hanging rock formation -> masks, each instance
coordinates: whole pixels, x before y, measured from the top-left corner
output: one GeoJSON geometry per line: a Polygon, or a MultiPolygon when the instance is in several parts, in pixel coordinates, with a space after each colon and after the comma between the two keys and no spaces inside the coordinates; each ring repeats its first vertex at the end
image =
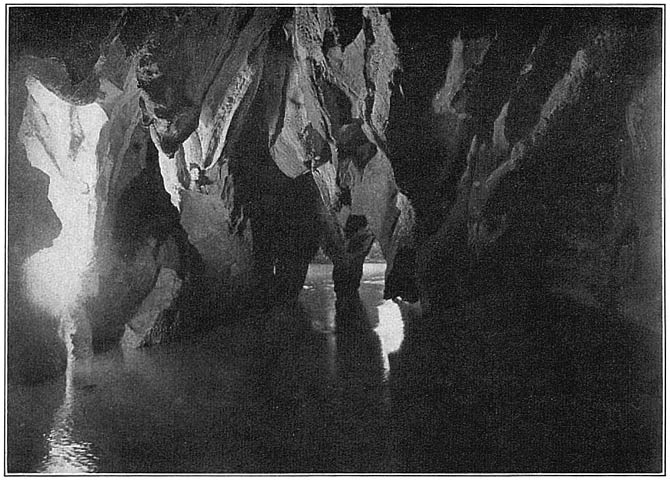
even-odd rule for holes
{"type": "MultiPolygon", "coordinates": [[[[388,133],[395,173],[416,210],[416,266],[423,316],[405,324],[405,335],[392,376],[397,417],[405,423],[398,440],[407,472],[658,472],[662,470],[663,346],[661,220],[662,153],[661,110],[662,10],[655,9],[496,9],[463,19],[447,8],[430,22],[421,15],[422,41],[402,32],[414,30],[412,15],[394,31],[400,52],[412,52],[419,60],[404,57],[403,90],[394,93],[388,133]],[[429,63],[451,44],[451,63],[438,79],[429,63]]],[[[442,67],[450,58],[442,52],[442,67]]]]}
{"type": "MultiPolygon", "coordinates": [[[[114,203],[113,195],[109,195],[110,180],[127,180],[128,171],[110,172],[111,160],[136,155],[139,149],[129,149],[134,135],[133,114],[128,115],[128,110],[138,112],[136,103],[127,101],[138,89],[125,95],[107,79],[98,80],[100,87],[92,96],[89,80],[82,82],[77,89],[72,87],[62,67],[50,61],[27,58],[14,63],[12,74],[13,89],[10,107],[12,119],[21,117],[21,125],[11,138],[13,166],[29,164],[49,177],[49,188],[32,207],[39,212],[53,212],[62,226],[47,245],[36,240],[25,228],[12,238],[13,261],[9,269],[14,282],[11,288],[17,290],[15,301],[34,311],[45,325],[34,328],[38,331],[51,325],[58,326],[72,355],[83,357],[90,355],[93,327],[88,311],[90,300],[97,297],[101,286],[106,288],[98,268],[100,258],[109,257],[107,246],[99,242],[105,208],[114,203]],[[19,246],[27,247],[30,251],[16,252],[19,246]],[[108,135],[119,130],[123,131],[121,136],[108,135]]],[[[24,216],[18,216],[9,221],[12,226],[33,222],[24,216]]],[[[29,185],[10,184],[10,191],[14,197],[18,189],[30,191],[29,185]]],[[[18,370],[18,378],[31,377],[30,361],[25,361],[26,372],[18,370]]],[[[19,201],[10,208],[14,212],[23,212],[19,201]]],[[[10,326],[21,316],[10,316],[10,326]]],[[[116,304],[117,312],[122,313],[124,308],[116,304]]],[[[52,339],[53,346],[59,345],[60,341],[52,339]]],[[[50,232],[46,221],[44,232],[50,232]]]]}
{"type": "MultiPolygon", "coordinates": [[[[659,36],[653,12],[631,14],[613,11],[556,11],[553,15],[531,12],[480,31],[470,38],[456,37],[452,44],[452,57],[443,86],[433,94],[432,108],[443,135],[451,139],[440,147],[443,160],[436,164],[438,185],[422,180],[420,171],[408,176],[410,198],[417,209],[421,251],[418,262],[421,297],[426,308],[455,305],[507,285],[545,286],[549,290],[607,310],[628,302],[621,294],[637,275],[648,278],[660,260],[658,246],[646,244],[645,253],[631,254],[632,245],[640,242],[640,225],[630,208],[638,197],[653,198],[658,192],[660,176],[649,175],[646,185],[636,183],[642,172],[649,172],[649,160],[634,164],[630,159],[640,154],[630,133],[633,121],[651,125],[659,115],[651,109],[633,115],[631,105],[657,73],[659,36]],[[645,258],[644,264],[633,260],[631,255],[645,258]],[[418,189],[409,182],[430,188],[418,189]]],[[[659,208],[647,202],[643,215],[648,221],[645,230],[659,232],[659,208]]],[[[396,160],[398,173],[416,159],[400,156],[396,160]]],[[[650,140],[646,151],[660,144],[650,140]]],[[[650,284],[647,292],[658,292],[650,284]]]]}
{"type": "MultiPolygon", "coordinates": [[[[83,32],[75,45],[45,45],[32,38],[17,42],[12,57],[10,219],[11,279],[21,308],[10,315],[11,332],[28,339],[18,312],[29,308],[45,313],[55,360],[64,349],[57,332],[63,332],[72,355],[86,358],[95,349],[118,342],[125,330],[126,345],[141,345],[180,337],[212,323],[212,317],[270,298],[282,302],[297,298],[310,260],[321,243],[338,268],[338,284],[355,293],[359,282],[356,276],[375,236],[391,266],[399,245],[411,243],[411,205],[398,190],[385,149],[385,126],[390,104],[390,85],[398,65],[388,18],[373,7],[358,11],[360,27],[353,40],[342,46],[333,12],[328,8],[129,9],[114,9],[107,19],[92,13],[100,54],[76,50],[91,40],[92,32],[83,32]],[[338,132],[347,124],[360,127],[370,154],[363,159],[338,157],[338,132]],[[364,218],[366,226],[356,239],[344,234],[349,216],[364,218]],[[25,55],[42,49],[62,56],[66,65],[25,55]],[[32,229],[24,217],[41,205],[33,216],[54,227],[32,229]],[[29,207],[20,181],[23,177],[40,201],[29,207]],[[32,178],[47,175],[49,186],[32,178]]],[[[32,12],[14,10],[17,25],[30,23],[32,12]]]]}
{"type": "MultiPolygon", "coordinates": [[[[398,424],[399,463],[409,472],[431,469],[435,472],[661,471],[662,465],[662,67],[663,11],[659,8],[255,8],[22,9],[10,8],[8,279],[8,369],[11,382],[37,382],[60,373],[69,359],[86,359],[93,350],[120,343],[128,349],[181,339],[251,309],[270,309],[298,298],[309,263],[319,247],[333,260],[335,292],[354,306],[366,256],[376,238],[387,262],[385,297],[421,302],[422,315],[405,322],[403,345],[393,358],[390,381],[398,424]],[[43,33],[46,16],[67,28],[67,35],[43,33]],[[78,30],[67,22],[74,14],[83,19],[78,30]]],[[[266,330],[277,343],[286,324],[276,323],[266,330]]],[[[279,318],[292,322],[296,306],[281,306],[279,318]]]]}
{"type": "MultiPolygon", "coordinates": [[[[364,216],[389,260],[393,259],[392,239],[400,211],[399,206],[410,209],[396,187],[391,166],[382,149],[393,73],[397,67],[396,54],[387,18],[373,8],[361,11],[367,27],[346,47],[339,45],[332,10],[323,8],[300,8],[293,10],[257,9],[242,23],[242,12],[224,9],[214,15],[214,19],[204,17],[199,10],[185,12],[171,31],[148,43],[140,53],[138,80],[144,92],[141,104],[159,153],[165,186],[175,206],[180,207],[182,223],[208,267],[212,267],[235,287],[248,287],[254,278],[263,285],[275,269],[293,272],[294,280],[280,277],[269,284],[297,286],[279,297],[294,298],[318,244],[300,241],[321,236],[325,249],[339,271],[349,272],[348,264],[361,265],[370,242],[351,253],[343,229],[349,214],[364,216]],[[351,119],[357,119],[377,153],[367,164],[353,169],[336,154],[336,131],[351,119]],[[171,55],[176,45],[192,45],[200,42],[200,33],[214,21],[226,26],[222,49],[184,49],[184,55],[171,55]],[[296,189],[305,199],[284,205],[280,199],[296,189]],[[313,178],[321,198],[309,197],[311,180],[297,180],[304,176],[313,178]],[[354,205],[342,206],[342,188],[348,192],[354,205]],[[249,234],[253,239],[254,263],[249,262],[249,234]],[[193,67],[205,65],[206,76],[201,77],[193,67]],[[285,236],[276,235],[283,227],[291,226],[285,236]],[[247,269],[254,264],[254,276],[247,269]],[[249,217],[252,229],[245,228],[249,217]],[[280,246],[284,236],[288,245],[280,246]]],[[[338,284],[350,284],[355,291],[358,281],[338,275],[338,284]]]]}
{"type": "MultiPolygon", "coordinates": [[[[659,28],[653,9],[627,14],[613,10],[524,10],[511,19],[486,9],[404,9],[390,12],[377,8],[299,8],[135,8],[84,12],[90,25],[73,44],[59,47],[21,36],[22,28],[13,28],[10,76],[9,251],[10,337],[41,339],[55,367],[62,362],[63,345],[57,334],[67,326],[71,352],[118,341],[130,328],[138,345],[175,337],[215,322],[212,317],[261,302],[292,301],[299,293],[309,261],[320,244],[335,264],[336,290],[343,295],[356,294],[363,259],[376,238],[387,261],[385,297],[420,298],[427,312],[437,313],[505,286],[538,287],[598,308],[617,310],[644,323],[660,313],[660,204],[660,177],[658,124],[659,28]],[[28,328],[34,310],[53,320],[28,328]],[[64,58],[64,65],[33,56],[40,53],[64,58]],[[418,24],[433,33],[423,39],[414,34],[418,24]]],[[[18,26],[31,24],[31,11],[15,9],[12,17],[18,26]]]]}

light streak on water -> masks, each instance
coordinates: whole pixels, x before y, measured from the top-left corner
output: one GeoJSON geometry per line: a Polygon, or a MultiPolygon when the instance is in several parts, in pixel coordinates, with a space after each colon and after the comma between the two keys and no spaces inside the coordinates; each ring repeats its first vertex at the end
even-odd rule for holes
{"type": "Polygon", "coordinates": [[[385,300],[383,303],[377,306],[379,321],[379,325],[374,329],[380,340],[384,366],[384,376],[388,377],[390,370],[390,366],[389,355],[399,350],[401,346],[404,336],[404,325],[402,313],[398,304],[390,300],[385,300]]]}
{"type": "Polygon", "coordinates": [[[65,396],[62,404],[55,413],[51,429],[46,438],[48,446],[48,451],[37,472],[55,474],[60,473],[65,474],[92,473],[97,471],[98,457],[92,452],[92,448],[89,442],[79,439],[75,430],[75,423],[76,393],[74,385],[74,363],[69,359],[66,375],[66,383],[65,396]]]}

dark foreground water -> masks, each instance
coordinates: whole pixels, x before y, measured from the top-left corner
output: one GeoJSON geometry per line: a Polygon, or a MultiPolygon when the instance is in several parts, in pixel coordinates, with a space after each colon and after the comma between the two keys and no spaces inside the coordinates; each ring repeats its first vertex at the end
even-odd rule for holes
{"type": "Polygon", "coordinates": [[[9,472],[234,473],[456,472],[584,473],[660,472],[663,468],[663,380],[662,331],[635,325],[611,312],[602,312],[547,293],[511,288],[485,294],[470,302],[420,320],[417,306],[382,300],[384,265],[367,265],[358,300],[336,305],[329,266],[312,266],[299,305],[284,307],[271,313],[231,322],[197,340],[133,351],[114,350],[95,357],[89,366],[77,366],[77,374],[34,387],[7,386],[7,464],[9,472]]]}
{"type": "Polygon", "coordinates": [[[404,326],[398,304],[382,300],[384,264],[368,264],[360,292],[363,305],[346,306],[352,316],[335,332],[335,302],[329,266],[312,265],[299,305],[223,328],[190,342],[124,352],[120,349],[95,356],[88,371],[64,378],[34,387],[8,386],[7,449],[9,472],[209,472],[355,472],[396,470],[389,426],[388,354],[400,348],[404,326]]]}

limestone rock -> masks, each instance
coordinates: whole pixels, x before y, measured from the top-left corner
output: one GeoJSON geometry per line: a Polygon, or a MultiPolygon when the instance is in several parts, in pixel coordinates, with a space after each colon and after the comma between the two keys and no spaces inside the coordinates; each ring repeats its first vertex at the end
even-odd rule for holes
{"type": "MultiPolygon", "coordinates": [[[[58,66],[52,66],[46,61],[29,60],[13,72],[13,78],[25,82],[25,90],[17,89],[17,93],[26,92],[21,128],[13,132],[11,145],[21,145],[28,160],[49,179],[49,189],[44,195],[49,197],[54,216],[61,226],[60,233],[49,245],[27,257],[20,252],[31,252],[21,245],[26,239],[21,236],[12,238],[13,260],[25,275],[17,279],[19,292],[37,309],[61,322],[60,332],[74,355],[90,356],[91,343],[113,335],[147,292],[142,286],[143,276],[133,267],[128,269],[125,261],[118,256],[111,238],[114,223],[118,217],[118,202],[126,188],[145,166],[147,134],[140,128],[139,90],[129,61],[117,41],[113,41],[97,63],[96,70],[102,76],[113,73],[112,79],[96,77],[97,90],[86,103],[63,94],[60,85],[69,80],[67,76],[58,77],[58,66]]],[[[16,150],[9,164],[15,168],[21,161],[21,150],[16,150]]],[[[149,281],[153,280],[154,272],[150,272],[149,281]]],[[[12,105],[21,105],[17,98],[12,105]]]]}
{"type": "MultiPolygon", "coordinates": [[[[173,269],[190,296],[230,301],[282,270],[293,297],[306,264],[319,243],[338,267],[361,262],[374,235],[387,261],[386,296],[416,299],[419,289],[428,312],[433,304],[457,304],[503,284],[535,284],[580,298],[584,302],[631,311],[642,296],[632,285],[657,286],[659,206],[648,199],[658,195],[658,115],[653,109],[659,41],[652,11],[632,17],[609,11],[535,13],[524,10],[513,18],[443,20],[446,13],[434,9],[430,35],[413,39],[411,12],[368,7],[351,11],[344,29],[341,14],[329,7],[291,8],[190,8],[126,9],[101,43],[101,52],[90,72],[70,78],[71,66],[33,58],[16,63],[10,117],[10,254],[18,291],[38,285],[49,295],[32,296],[35,306],[49,306],[56,317],[71,307],[68,319],[91,318],[91,338],[118,331],[153,288],[161,269],[173,269]],[[352,236],[345,226],[363,216],[368,230],[352,236]],[[67,282],[53,283],[55,266],[68,272],[67,282]],[[21,279],[24,264],[39,274],[21,279]],[[165,246],[176,246],[166,260],[165,246]]],[[[168,312],[175,326],[190,324],[182,314],[187,295],[180,291],[168,312]]]]}
{"type": "Polygon", "coordinates": [[[150,342],[150,334],[162,316],[166,316],[168,311],[172,308],[182,285],[182,281],[174,270],[166,267],[160,269],[154,286],[151,292],[146,296],[130,321],[126,324],[125,331],[121,343],[125,348],[134,348],[141,347],[150,342]]]}
{"type": "MultiPolygon", "coordinates": [[[[35,77],[27,77],[26,82],[28,97],[18,138],[23,144],[29,161],[50,178],[48,196],[52,206],[62,225],[61,231],[51,247],[41,250],[26,260],[23,266],[25,274],[24,281],[28,298],[36,307],[62,321],[69,319],[80,303],[94,287],[83,282],[84,273],[93,261],[95,250],[94,238],[98,205],[95,190],[97,179],[97,153],[100,131],[109,119],[100,106],[95,103],[83,106],[73,105],[61,99],[47,89],[35,77]],[[62,143],[63,138],[71,140],[68,144],[62,143]]],[[[77,315],[77,323],[82,324],[72,328],[90,331],[89,320],[77,315]]]]}
{"type": "MultiPolygon", "coordinates": [[[[239,14],[227,11],[214,15],[232,28],[228,34],[211,40],[221,45],[217,56],[193,51],[173,55],[168,51],[194,37],[192,31],[207,30],[199,13],[191,10],[175,23],[175,31],[162,31],[155,42],[146,43],[136,70],[143,91],[142,104],[159,157],[165,186],[175,206],[181,209],[182,223],[205,262],[225,283],[229,282],[232,268],[241,274],[248,270],[244,258],[249,249],[248,241],[237,227],[245,225],[245,200],[262,194],[258,190],[263,183],[253,179],[260,160],[239,147],[237,140],[248,143],[267,142],[267,151],[264,146],[251,147],[252,155],[270,158],[287,178],[296,178],[313,171],[325,208],[321,220],[327,252],[337,261],[345,249],[341,231],[347,216],[342,216],[339,225],[335,221],[340,178],[349,167],[337,158],[333,132],[354,115],[361,117],[369,139],[373,144],[383,143],[390,96],[389,85],[398,66],[396,49],[389,29],[388,18],[373,7],[361,12],[369,27],[344,49],[331,41],[334,35],[334,21],[331,9],[318,7],[289,10],[255,9],[244,24],[229,20],[239,14]],[[190,107],[200,109],[199,123],[180,131],[177,120],[190,107]],[[191,69],[205,66],[206,77],[199,83],[191,69]],[[348,107],[343,108],[331,100],[339,95],[348,98],[348,107]],[[197,169],[198,183],[191,188],[191,169],[197,169]],[[328,165],[332,165],[337,175],[321,175],[330,171],[328,165]],[[262,120],[256,123],[250,117],[261,114],[262,120]],[[172,120],[160,112],[174,112],[172,120]],[[239,34],[235,39],[232,33],[236,28],[239,34]]],[[[399,215],[396,206],[397,189],[390,162],[380,147],[378,154],[350,186],[355,200],[352,212],[365,215],[384,252],[390,252],[390,240],[399,215]]]]}
{"type": "Polygon", "coordinates": [[[189,236],[189,240],[199,252],[208,269],[230,283],[240,285],[249,285],[250,281],[251,254],[249,232],[238,234],[233,231],[230,224],[231,212],[221,200],[215,197],[187,191],[182,200],[181,222],[189,236]]]}
{"type": "Polygon", "coordinates": [[[458,184],[456,199],[438,232],[421,246],[419,275],[427,302],[456,303],[506,283],[543,285],[600,308],[616,308],[615,291],[625,282],[612,266],[638,234],[626,206],[632,205],[627,193],[633,190],[630,178],[619,173],[636,171],[620,147],[625,141],[625,100],[631,93],[632,78],[644,78],[654,51],[653,34],[640,34],[649,47],[642,59],[630,56],[638,39],[633,32],[652,26],[634,27],[610,18],[590,19],[594,27],[580,32],[553,26],[542,31],[533,50],[521,41],[516,47],[494,44],[487,52],[476,76],[469,76],[463,87],[467,96],[462,108],[475,122],[475,132],[467,159],[467,167],[458,184]],[[514,87],[508,70],[499,78],[494,78],[495,65],[508,55],[516,64],[522,55],[528,55],[514,87]],[[491,97],[485,102],[476,99],[487,88],[491,97]],[[572,49],[572,61],[565,61],[568,50],[572,49]]]}

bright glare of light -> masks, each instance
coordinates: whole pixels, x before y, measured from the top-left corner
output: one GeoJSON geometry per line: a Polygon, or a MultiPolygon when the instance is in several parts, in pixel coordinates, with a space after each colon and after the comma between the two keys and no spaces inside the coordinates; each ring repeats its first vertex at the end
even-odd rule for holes
{"type": "Polygon", "coordinates": [[[33,304],[54,316],[60,317],[76,300],[83,287],[81,275],[86,267],[88,257],[83,249],[77,249],[67,243],[57,242],[50,248],[41,250],[28,259],[24,265],[25,283],[28,295],[33,304]],[[72,255],[77,252],[81,255],[72,255]]]}
{"type": "Polygon", "coordinates": [[[29,95],[24,112],[19,138],[24,146],[30,164],[49,175],[48,197],[62,225],[62,231],[51,247],[39,251],[24,263],[25,283],[28,295],[35,305],[56,316],[62,315],[67,308],[71,307],[83,289],[82,274],[92,260],[94,251],[94,234],[97,206],[95,191],[98,174],[98,150],[101,131],[109,119],[103,109],[95,103],[82,106],[73,105],[61,99],[48,90],[36,79],[29,77],[26,82],[29,95]]]}
{"type": "Polygon", "coordinates": [[[386,300],[377,307],[379,323],[375,330],[380,340],[382,350],[385,374],[388,375],[390,368],[389,355],[399,350],[401,346],[404,336],[403,319],[399,306],[391,300],[386,300]]]}

